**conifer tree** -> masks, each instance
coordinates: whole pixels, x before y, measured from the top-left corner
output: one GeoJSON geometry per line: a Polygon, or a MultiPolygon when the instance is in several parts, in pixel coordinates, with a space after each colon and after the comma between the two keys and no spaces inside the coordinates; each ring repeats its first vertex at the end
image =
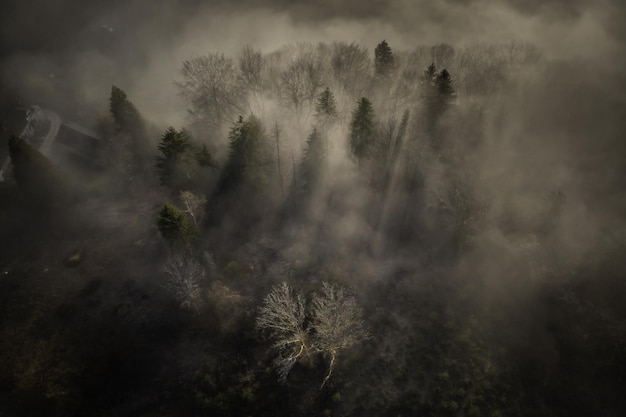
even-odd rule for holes
{"type": "Polygon", "coordinates": [[[390,75],[394,71],[395,67],[395,58],[393,53],[387,42],[384,39],[375,49],[375,72],[377,76],[385,77],[390,75]]]}
{"type": "Polygon", "coordinates": [[[352,154],[357,160],[360,166],[362,160],[367,159],[370,155],[372,146],[375,140],[374,114],[371,102],[366,97],[362,97],[358,104],[357,108],[353,113],[350,129],[350,147],[352,154]]]}
{"type": "Polygon", "coordinates": [[[315,116],[318,121],[322,121],[322,123],[327,120],[333,118],[337,116],[336,102],[335,98],[333,94],[328,87],[319,95],[316,104],[316,111],[315,116]]]}
{"type": "Polygon", "coordinates": [[[251,115],[246,121],[240,116],[238,120],[231,129],[229,136],[229,153],[227,162],[222,172],[217,191],[218,194],[226,193],[233,190],[243,183],[253,186],[263,184],[267,173],[265,170],[269,161],[268,150],[265,146],[265,134],[263,126],[259,119],[251,115]]]}
{"type": "Polygon", "coordinates": [[[195,232],[195,229],[193,225],[185,215],[184,213],[171,204],[164,203],[159,211],[157,219],[157,226],[162,236],[173,246],[189,243],[195,232]]]}
{"type": "Polygon", "coordinates": [[[183,155],[191,150],[192,146],[190,138],[185,130],[176,131],[173,127],[169,127],[164,133],[158,146],[158,150],[162,153],[156,159],[156,167],[161,185],[173,185],[188,177],[188,172],[183,165],[186,162],[190,162],[184,160],[183,155]]]}
{"type": "Polygon", "coordinates": [[[300,179],[301,177],[301,186],[305,189],[309,191],[313,189],[324,169],[325,150],[321,135],[317,128],[313,128],[313,130],[307,139],[305,153],[302,161],[300,179]]]}
{"type": "Polygon", "coordinates": [[[147,133],[144,121],[134,104],[128,100],[126,93],[121,89],[112,85],[110,99],[110,112],[114,123],[115,137],[109,139],[114,143],[109,144],[114,153],[113,158],[120,167],[125,176],[131,177],[138,173],[143,173],[148,171],[152,152],[152,148],[147,133]]]}
{"type": "Polygon", "coordinates": [[[129,101],[125,92],[118,87],[113,85],[111,89],[110,102],[110,111],[115,123],[117,132],[123,131],[135,135],[145,135],[145,127],[141,115],[132,102],[129,101]]]}
{"type": "Polygon", "coordinates": [[[437,92],[441,101],[446,104],[453,100],[455,96],[455,92],[452,79],[449,73],[445,68],[437,76],[435,80],[435,84],[437,89],[437,92]]]}
{"type": "Polygon", "coordinates": [[[433,145],[436,150],[440,150],[441,145],[439,124],[440,120],[456,97],[453,80],[448,71],[444,68],[441,72],[437,72],[434,64],[431,64],[425,72],[422,81],[422,96],[425,107],[424,115],[425,117],[424,124],[426,132],[430,138],[433,145]]]}

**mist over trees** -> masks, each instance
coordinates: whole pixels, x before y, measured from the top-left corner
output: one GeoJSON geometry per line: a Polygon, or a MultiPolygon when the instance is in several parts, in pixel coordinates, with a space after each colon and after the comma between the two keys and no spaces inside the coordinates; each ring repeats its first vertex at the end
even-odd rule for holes
{"type": "Polygon", "coordinates": [[[1,229],[16,235],[11,218],[26,224],[25,205],[39,201],[39,213],[62,209],[69,214],[58,220],[54,239],[35,227],[0,259],[5,272],[0,341],[0,386],[7,413],[66,415],[126,415],[310,415],[435,416],[616,415],[625,410],[626,316],[620,297],[625,289],[620,255],[626,242],[622,199],[615,196],[625,178],[620,158],[609,151],[622,137],[617,125],[625,105],[577,62],[560,62],[543,57],[539,48],[525,43],[419,46],[405,51],[384,40],[373,47],[347,42],[289,44],[267,53],[248,45],[231,55],[218,50],[184,59],[174,83],[189,110],[185,124],[159,131],[119,87],[111,87],[108,112],[95,121],[103,144],[99,157],[108,162],[98,177],[83,180],[70,199],[58,197],[66,188],[61,168],[17,136],[8,141],[14,179],[2,186],[1,229]],[[57,261],[80,255],[71,268],[57,261]],[[132,374],[120,387],[114,381],[132,374]]]}

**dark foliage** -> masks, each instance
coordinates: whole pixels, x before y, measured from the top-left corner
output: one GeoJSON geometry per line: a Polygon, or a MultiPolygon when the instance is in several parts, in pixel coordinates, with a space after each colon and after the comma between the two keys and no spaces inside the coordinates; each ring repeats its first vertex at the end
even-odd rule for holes
{"type": "Polygon", "coordinates": [[[375,57],[375,72],[377,76],[384,77],[390,76],[395,69],[395,58],[391,48],[384,39],[380,44],[377,45],[374,51],[375,57]]]}

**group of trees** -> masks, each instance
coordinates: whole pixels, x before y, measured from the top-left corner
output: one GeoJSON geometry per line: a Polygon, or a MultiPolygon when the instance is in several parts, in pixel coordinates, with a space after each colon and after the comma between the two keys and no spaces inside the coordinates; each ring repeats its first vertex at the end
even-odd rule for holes
{"type": "MultiPolygon", "coordinates": [[[[588,272],[548,262],[552,252],[517,261],[531,251],[541,251],[557,229],[567,202],[562,192],[554,193],[533,218],[510,222],[505,211],[494,221],[487,187],[476,187],[472,166],[463,159],[476,158],[488,124],[497,131],[497,121],[481,107],[488,96],[538,60],[535,48],[519,44],[457,48],[443,44],[402,52],[383,41],[371,51],[355,43],[288,46],[267,55],[246,46],[236,58],[214,53],[185,61],[177,85],[189,104],[190,125],[153,132],[122,89],[112,86],[108,114],[101,121],[108,175],[124,192],[103,196],[115,203],[148,199],[151,227],[130,245],[129,252],[158,259],[161,275],[150,270],[151,303],[163,290],[182,336],[167,341],[178,348],[175,354],[160,346],[169,358],[192,346],[196,356],[182,360],[187,378],[176,379],[182,402],[194,397],[199,407],[216,415],[435,415],[454,416],[556,414],[572,414],[579,397],[597,396],[586,405],[604,402],[610,415],[613,390],[591,385],[603,377],[623,387],[623,371],[612,365],[625,355],[619,339],[624,332],[617,315],[592,299],[583,299],[584,284],[562,284],[572,275],[588,272]],[[497,242],[475,244],[473,237],[487,221],[507,224],[494,232],[497,242]],[[498,248],[507,233],[515,234],[511,250],[498,248]],[[607,357],[598,369],[592,369],[593,356],[607,357]],[[492,261],[491,244],[504,259],[492,261]],[[498,275],[495,285],[479,274],[498,275]]],[[[16,186],[30,203],[57,202],[68,207],[67,182],[60,169],[19,138],[8,142],[16,186]]],[[[61,308],[53,317],[75,314],[61,308]]],[[[615,273],[592,264],[601,273],[615,273]]]]}
{"type": "Polygon", "coordinates": [[[287,282],[275,286],[266,297],[257,317],[257,327],[266,332],[274,342],[273,346],[277,350],[279,355],[275,362],[280,379],[285,381],[292,367],[297,363],[311,360],[313,355],[321,354],[329,358],[328,369],[322,383],[322,388],[332,374],[339,352],[361,342],[367,335],[361,315],[361,310],[354,296],[350,294],[343,288],[325,282],[321,283],[321,292],[313,295],[309,303],[302,293],[291,288],[287,282]]]}

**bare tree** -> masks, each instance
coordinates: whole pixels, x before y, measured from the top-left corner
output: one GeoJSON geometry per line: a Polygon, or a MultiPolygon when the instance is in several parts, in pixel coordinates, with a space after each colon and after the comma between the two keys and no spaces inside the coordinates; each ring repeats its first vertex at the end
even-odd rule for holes
{"type": "Polygon", "coordinates": [[[239,56],[238,63],[239,69],[237,77],[239,83],[249,94],[251,110],[253,114],[256,110],[260,111],[262,117],[264,113],[264,102],[262,96],[268,86],[268,84],[264,78],[264,60],[261,52],[256,50],[249,46],[245,46],[239,56]],[[255,109],[254,106],[258,107],[255,109]]]}
{"type": "Polygon", "coordinates": [[[189,214],[193,221],[195,226],[198,227],[198,222],[203,211],[202,209],[206,202],[206,198],[203,196],[197,196],[190,191],[186,190],[180,192],[179,197],[185,208],[183,211],[189,214]]]}
{"type": "Polygon", "coordinates": [[[343,88],[350,96],[350,101],[364,95],[369,83],[369,76],[372,64],[369,55],[369,51],[365,48],[355,43],[349,43],[342,42],[333,44],[333,48],[331,60],[331,69],[332,77],[335,83],[343,88]]]}
{"type": "Polygon", "coordinates": [[[333,371],[339,351],[350,347],[362,341],[366,336],[362,319],[362,312],[354,296],[342,288],[323,281],[321,293],[314,295],[311,305],[311,316],[315,337],[314,343],[316,350],[329,355],[330,359],[328,372],[322,383],[322,387],[326,384],[333,371]]]}
{"type": "Polygon", "coordinates": [[[181,93],[188,101],[191,107],[190,113],[198,120],[220,130],[224,122],[233,120],[237,115],[242,113],[245,99],[244,91],[237,79],[237,74],[232,59],[220,54],[214,53],[193,58],[184,62],[181,71],[182,81],[175,82],[181,93]]]}
{"type": "Polygon", "coordinates": [[[282,105],[294,112],[300,124],[302,116],[306,114],[305,110],[311,110],[324,83],[324,74],[322,62],[317,56],[315,52],[307,50],[305,45],[299,45],[298,56],[280,73],[279,84],[279,98],[282,105]]]}
{"type": "Polygon", "coordinates": [[[321,386],[325,385],[331,375],[336,363],[336,359],[339,351],[355,345],[366,337],[360,309],[354,296],[350,294],[343,288],[323,282],[321,292],[313,296],[308,314],[305,308],[305,299],[301,292],[294,291],[286,282],[274,287],[266,297],[257,319],[257,328],[268,331],[270,337],[275,340],[274,347],[279,351],[279,356],[275,361],[281,381],[284,381],[294,364],[314,354],[330,355],[329,369],[321,386]]]}
{"type": "Polygon", "coordinates": [[[260,92],[264,89],[263,72],[263,60],[262,53],[249,46],[245,46],[240,54],[238,62],[239,66],[238,78],[242,85],[243,85],[251,91],[256,92],[260,92]]]}
{"type": "Polygon", "coordinates": [[[201,287],[202,282],[205,277],[205,271],[202,265],[189,254],[182,254],[178,253],[170,257],[164,268],[169,277],[165,285],[168,290],[172,292],[180,304],[181,308],[192,310],[197,313],[202,308],[203,302],[201,287]]]}
{"type": "Polygon", "coordinates": [[[275,360],[280,380],[284,381],[295,363],[308,354],[308,333],[305,327],[305,300],[302,294],[293,290],[287,283],[284,282],[277,286],[267,295],[261,308],[257,320],[257,327],[269,332],[269,336],[275,340],[274,347],[279,351],[279,357],[275,360]]]}

